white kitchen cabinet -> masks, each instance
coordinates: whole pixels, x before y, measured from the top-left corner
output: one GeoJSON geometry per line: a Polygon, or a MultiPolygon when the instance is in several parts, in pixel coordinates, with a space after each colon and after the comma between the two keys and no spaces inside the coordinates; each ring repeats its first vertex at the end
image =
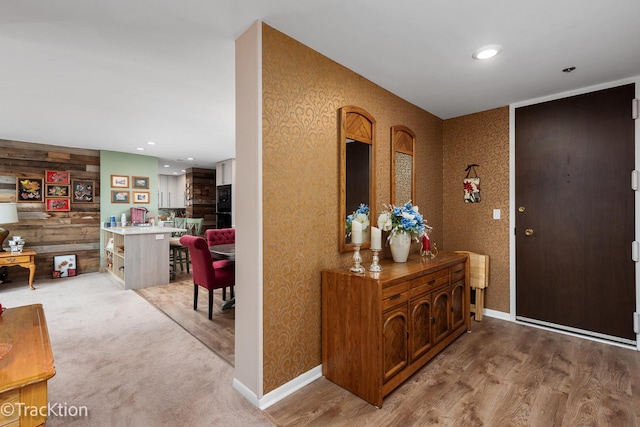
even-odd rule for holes
{"type": "Polygon", "coordinates": [[[216,165],[216,186],[234,184],[235,176],[235,159],[229,159],[224,161],[218,162],[216,165]]]}
{"type": "Polygon", "coordinates": [[[185,208],[185,176],[159,175],[158,178],[158,208],[185,208]]]}

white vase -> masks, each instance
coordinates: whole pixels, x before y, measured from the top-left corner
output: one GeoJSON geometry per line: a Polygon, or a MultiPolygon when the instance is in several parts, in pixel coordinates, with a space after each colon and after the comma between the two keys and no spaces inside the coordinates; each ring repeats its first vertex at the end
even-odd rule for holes
{"type": "Polygon", "coordinates": [[[401,232],[390,236],[389,241],[391,251],[394,262],[406,262],[410,251],[411,243],[411,236],[409,233],[401,232]]]}

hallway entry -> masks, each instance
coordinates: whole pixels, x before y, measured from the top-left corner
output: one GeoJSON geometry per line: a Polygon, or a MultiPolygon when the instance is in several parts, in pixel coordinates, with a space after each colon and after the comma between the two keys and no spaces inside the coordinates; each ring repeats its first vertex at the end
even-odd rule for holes
{"type": "Polygon", "coordinates": [[[634,234],[634,192],[631,188],[631,172],[634,168],[634,123],[631,112],[636,85],[631,84],[515,109],[515,179],[516,319],[561,328],[634,345],[636,336],[633,330],[633,314],[635,310],[635,264],[632,260],[631,251],[634,234]]]}

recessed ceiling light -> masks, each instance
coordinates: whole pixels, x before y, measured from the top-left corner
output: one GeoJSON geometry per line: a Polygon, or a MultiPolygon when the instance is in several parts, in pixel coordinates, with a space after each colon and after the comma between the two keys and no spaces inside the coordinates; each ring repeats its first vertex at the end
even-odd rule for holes
{"type": "Polygon", "coordinates": [[[152,141],[147,142],[148,145],[155,145],[156,143],[152,141]]]}
{"type": "Polygon", "coordinates": [[[145,149],[142,147],[136,147],[136,150],[140,151],[144,151],[145,149]]]}
{"type": "Polygon", "coordinates": [[[499,45],[489,45],[481,48],[475,51],[472,56],[475,59],[482,60],[491,58],[497,55],[501,51],[502,47],[499,45]]]}
{"type": "Polygon", "coordinates": [[[168,168],[171,166],[169,164],[165,164],[164,166],[163,164],[163,167],[168,168]]]}
{"type": "Polygon", "coordinates": [[[186,173],[186,170],[184,169],[181,170],[182,173],[186,173]]]}
{"type": "Polygon", "coordinates": [[[187,159],[188,161],[192,161],[195,159],[191,157],[188,157],[187,159]]]}

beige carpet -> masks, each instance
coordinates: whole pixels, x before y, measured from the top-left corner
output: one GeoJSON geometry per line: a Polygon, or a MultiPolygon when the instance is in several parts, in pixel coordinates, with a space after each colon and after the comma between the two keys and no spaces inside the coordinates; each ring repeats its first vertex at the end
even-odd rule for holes
{"type": "Polygon", "coordinates": [[[245,400],[232,386],[233,367],[213,353],[207,347],[133,291],[124,291],[104,273],[89,273],[75,277],[52,280],[36,280],[36,291],[29,290],[25,282],[0,285],[0,304],[10,307],[39,303],[44,305],[55,360],[56,374],[49,382],[49,403],[70,407],[86,406],[89,417],[50,416],[47,426],[245,426],[272,425],[263,413],[245,400]]]}

